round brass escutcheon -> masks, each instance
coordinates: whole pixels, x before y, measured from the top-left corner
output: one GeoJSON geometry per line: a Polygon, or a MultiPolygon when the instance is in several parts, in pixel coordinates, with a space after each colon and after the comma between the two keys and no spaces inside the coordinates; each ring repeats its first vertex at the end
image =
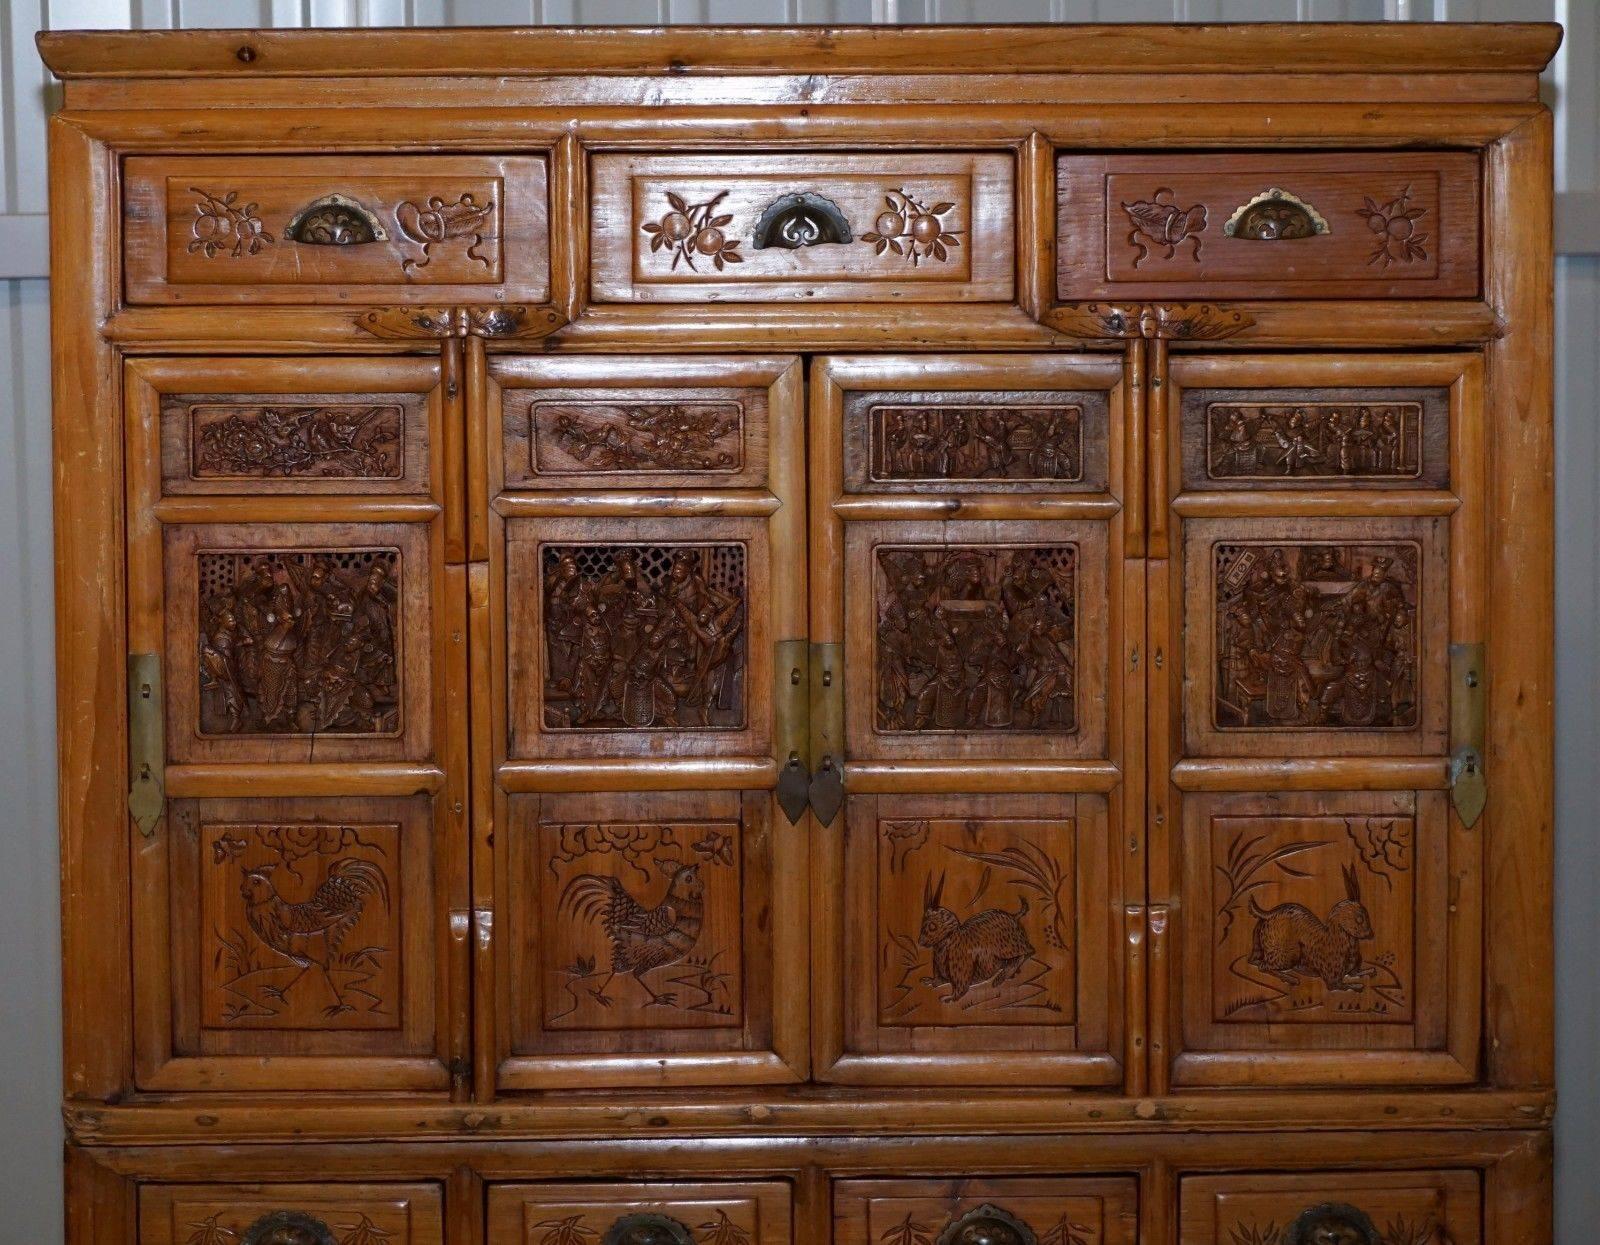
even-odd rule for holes
{"type": "Polygon", "coordinates": [[[1323,1203],[1306,1208],[1291,1222],[1283,1238],[1283,1245],[1382,1245],[1381,1237],[1369,1216],[1358,1208],[1344,1203],[1323,1203]]]}
{"type": "Polygon", "coordinates": [[[985,1203],[952,1220],[939,1235],[936,1245],[1037,1245],[1036,1235],[1028,1225],[1000,1207],[985,1203]]]}
{"type": "Polygon", "coordinates": [[[619,1217],[604,1234],[602,1245],[693,1245],[692,1235],[685,1225],[672,1217],[657,1213],[635,1213],[619,1217]]]}
{"type": "Polygon", "coordinates": [[[301,1211],[280,1210],[263,1215],[247,1228],[242,1238],[242,1245],[338,1245],[328,1223],[301,1211]]]}

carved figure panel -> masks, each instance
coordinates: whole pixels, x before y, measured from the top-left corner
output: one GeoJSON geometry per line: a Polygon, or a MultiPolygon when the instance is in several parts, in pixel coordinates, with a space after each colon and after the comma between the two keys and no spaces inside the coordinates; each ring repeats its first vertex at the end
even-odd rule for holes
{"type": "Polygon", "coordinates": [[[625,1029],[736,1026],[742,1023],[744,970],[741,933],[742,833],[737,821],[546,824],[540,825],[542,941],[541,954],[544,1029],[625,1029]]]}
{"type": "Polygon", "coordinates": [[[1211,819],[1211,880],[1213,1017],[1218,1022],[1272,1024],[1341,1023],[1407,1023],[1412,1019],[1416,992],[1415,938],[1417,825],[1408,815],[1350,814],[1339,816],[1221,816],[1211,819]]]}
{"type": "Polygon", "coordinates": [[[179,401],[188,416],[190,477],[196,480],[291,479],[399,479],[403,473],[405,408],[389,403],[335,402],[304,404],[291,401],[254,403],[179,401]]]}
{"type": "Polygon", "coordinates": [[[1240,543],[1218,543],[1212,548],[1216,659],[1214,716],[1217,729],[1407,730],[1419,725],[1419,611],[1421,599],[1421,547],[1414,543],[1240,543]]]}
{"type": "Polygon", "coordinates": [[[541,545],[544,726],[552,730],[602,730],[739,729],[746,720],[747,549],[742,542],[692,544],[541,545]]]}
{"type": "Polygon", "coordinates": [[[1186,1177],[1182,1182],[1181,1213],[1183,1239],[1196,1245],[1476,1245],[1480,1239],[1480,1192],[1477,1172],[1443,1170],[1439,1171],[1372,1171],[1300,1175],[1256,1173],[1186,1177]]]}
{"type": "Polygon", "coordinates": [[[918,481],[985,480],[1077,482],[1083,478],[1082,406],[1074,403],[1042,405],[883,404],[870,407],[872,459],[870,477],[871,481],[918,481]]]}
{"type": "Polygon", "coordinates": [[[1077,879],[1074,820],[918,819],[880,821],[876,875],[878,939],[878,1023],[897,1026],[1025,1024],[1070,1026],[1076,1019],[1077,879]]]}
{"type": "Polygon", "coordinates": [[[393,548],[339,548],[335,549],[206,550],[196,553],[198,588],[198,732],[204,736],[275,735],[398,735],[401,728],[399,602],[402,572],[401,552],[393,548]]]}
{"type": "Polygon", "coordinates": [[[270,824],[208,823],[201,825],[202,1024],[206,1027],[280,1029],[390,1029],[400,1026],[401,874],[399,824],[344,825],[298,822],[270,824]]]}
{"type": "Polygon", "coordinates": [[[744,410],[737,400],[628,400],[606,401],[535,398],[530,404],[532,470],[536,474],[594,476],[660,473],[728,476],[740,472],[744,465],[744,410]]]}
{"type": "Polygon", "coordinates": [[[1077,544],[1005,547],[884,545],[874,550],[875,650],[875,729],[880,732],[1036,731],[1069,734],[1077,730],[1077,544]]]}
{"type": "Polygon", "coordinates": [[[1131,1245],[1136,1236],[1136,1193],[1131,1179],[996,1178],[877,1180],[846,1180],[836,1184],[836,1239],[843,1245],[1131,1245]]]}
{"type": "Polygon", "coordinates": [[[1212,403],[1207,410],[1208,471],[1212,478],[1351,479],[1416,478],[1421,472],[1420,403],[1403,402],[1355,406],[1333,403],[1316,403],[1288,406],[1263,403],[1212,403]]]}
{"type": "Polygon", "coordinates": [[[140,1245],[442,1245],[441,1199],[437,1186],[396,1184],[248,1185],[165,1185],[154,1182],[140,1189],[140,1245]]]}

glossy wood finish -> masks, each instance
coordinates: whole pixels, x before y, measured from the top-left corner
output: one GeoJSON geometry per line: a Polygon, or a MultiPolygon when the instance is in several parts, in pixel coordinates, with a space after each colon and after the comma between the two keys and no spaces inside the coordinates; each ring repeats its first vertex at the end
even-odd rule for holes
{"type": "Polygon", "coordinates": [[[269,33],[45,37],[45,53],[69,82],[53,140],[69,1207],[73,1245],[237,1245],[268,1229],[319,1245],[614,1245],[1283,1243],[1295,1223],[1393,1243],[1549,1240],[1549,124],[1535,93],[1552,28],[1301,27],[499,32],[269,33]],[[1463,818],[1451,791],[1482,690],[1487,810],[1463,818]],[[157,730],[127,688],[125,654],[158,656],[157,730]],[[125,795],[147,765],[166,802],[146,836],[125,795]],[[1482,646],[1479,688],[1453,681],[1450,646],[1482,646]]]}

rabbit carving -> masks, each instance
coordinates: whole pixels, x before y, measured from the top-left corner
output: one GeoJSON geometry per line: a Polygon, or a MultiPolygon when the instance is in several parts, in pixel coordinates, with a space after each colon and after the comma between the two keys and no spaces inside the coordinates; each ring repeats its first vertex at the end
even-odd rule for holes
{"type": "Polygon", "coordinates": [[[925,880],[923,915],[918,942],[932,951],[932,976],[921,979],[924,986],[948,985],[952,990],[945,1002],[956,1002],[976,984],[986,982],[997,987],[1011,978],[1034,953],[1034,948],[1020,921],[1030,908],[1026,895],[1015,912],[986,908],[963,921],[940,903],[945,879],[942,874],[936,886],[925,880]]]}
{"type": "Polygon", "coordinates": [[[1361,978],[1372,975],[1373,969],[1365,967],[1359,944],[1375,936],[1369,914],[1361,899],[1356,867],[1347,865],[1342,867],[1347,898],[1333,905],[1325,922],[1302,904],[1289,902],[1263,910],[1252,896],[1248,908],[1256,920],[1248,963],[1294,986],[1299,978],[1320,978],[1329,989],[1358,989],[1361,978]]]}

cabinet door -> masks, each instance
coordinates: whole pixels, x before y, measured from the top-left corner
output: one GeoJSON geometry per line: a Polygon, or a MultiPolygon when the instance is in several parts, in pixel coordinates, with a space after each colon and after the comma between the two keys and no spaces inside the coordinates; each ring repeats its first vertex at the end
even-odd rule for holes
{"type": "Polygon", "coordinates": [[[799,362],[790,358],[496,360],[484,404],[490,428],[472,486],[483,499],[489,561],[473,605],[483,637],[476,683],[488,693],[481,722],[478,846],[486,863],[477,907],[496,913],[480,1004],[484,1073],[506,1090],[570,1086],[576,1074],[589,1086],[748,1083],[800,1080],[805,1075],[805,904],[802,889],[780,883],[806,870],[805,830],[773,810],[776,656],[804,639],[804,541],[799,362]]]}
{"type": "Polygon", "coordinates": [[[814,365],[811,426],[813,707],[811,767],[824,794],[815,881],[817,1070],[822,1079],[851,1082],[1117,1084],[1123,1077],[1126,904],[1140,894],[1139,860],[1125,861],[1121,829],[1125,659],[1143,617],[1142,580],[1122,564],[1121,364],[1091,357],[937,356],[917,358],[831,358],[814,365]],[[827,821],[826,787],[842,768],[844,801],[839,817],[827,821]]]}
{"type": "Polygon", "coordinates": [[[448,1020],[467,1005],[462,946],[450,939],[450,911],[466,906],[464,828],[453,809],[465,794],[464,765],[450,763],[451,689],[463,685],[462,647],[449,639],[456,601],[444,562],[441,472],[446,438],[438,359],[146,359],[127,364],[129,652],[147,655],[140,679],[152,702],[153,771],[165,773],[166,817],[134,838],[136,1081],[141,1090],[446,1089],[465,1034],[448,1020]]]}
{"type": "Polygon", "coordinates": [[[1153,680],[1150,748],[1153,839],[1152,1022],[1160,1047],[1158,1082],[1182,1086],[1466,1083],[1477,1078],[1482,833],[1464,827],[1449,798],[1453,647],[1482,637],[1481,454],[1476,357],[1412,356],[1174,358],[1168,395],[1171,559],[1151,565],[1153,658],[1169,668],[1153,680]]]}

